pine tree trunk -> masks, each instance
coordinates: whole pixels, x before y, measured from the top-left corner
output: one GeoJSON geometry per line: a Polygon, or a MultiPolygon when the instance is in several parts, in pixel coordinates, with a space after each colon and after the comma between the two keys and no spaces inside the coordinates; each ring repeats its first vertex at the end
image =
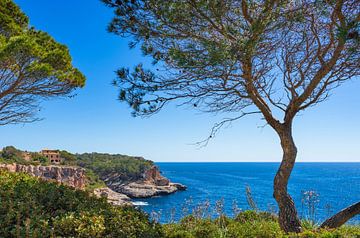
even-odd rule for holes
{"type": "Polygon", "coordinates": [[[297,149],[293,140],[291,123],[288,125],[284,125],[281,129],[277,130],[278,134],[279,134],[283,151],[283,158],[274,180],[274,197],[278,204],[279,208],[279,222],[281,229],[287,233],[291,232],[295,232],[297,233],[301,232],[301,223],[298,217],[296,208],[294,203],[290,195],[288,194],[287,189],[288,181],[291,173],[294,166],[297,154],[297,149]]]}
{"type": "Polygon", "coordinates": [[[323,228],[337,228],[339,227],[348,221],[348,220],[357,215],[360,214],[360,202],[358,202],[342,210],[336,214],[325,221],[320,227],[323,228]]]}

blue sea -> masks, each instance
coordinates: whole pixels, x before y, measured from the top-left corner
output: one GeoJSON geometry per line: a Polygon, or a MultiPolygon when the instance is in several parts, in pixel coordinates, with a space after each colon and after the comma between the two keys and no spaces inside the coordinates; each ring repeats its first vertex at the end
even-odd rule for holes
{"type": "MultiPolygon", "coordinates": [[[[238,209],[245,210],[249,209],[246,193],[246,186],[250,187],[253,199],[260,210],[271,211],[277,211],[277,205],[272,195],[273,191],[273,179],[279,165],[278,163],[157,163],[163,175],[173,182],[181,183],[187,186],[187,190],[170,195],[136,200],[142,209],[152,215],[161,222],[165,223],[173,220],[178,221],[183,215],[188,213],[198,205],[208,201],[214,210],[216,201],[223,201],[223,211],[231,217],[238,209]]],[[[318,222],[346,207],[360,200],[360,163],[297,163],[290,179],[288,189],[294,200],[297,207],[299,216],[306,218],[311,218],[318,222]],[[309,207],[303,200],[305,191],[314,191],[319,196],[315,199],[315,213],[308,213],[309,207]]],[[[360,215],[352,219],[350,223],[360,223],[360,215]]]]}

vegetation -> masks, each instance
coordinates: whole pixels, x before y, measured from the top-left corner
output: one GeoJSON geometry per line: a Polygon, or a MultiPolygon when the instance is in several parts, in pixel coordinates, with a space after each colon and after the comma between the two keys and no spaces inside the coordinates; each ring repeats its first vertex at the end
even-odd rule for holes
{"type": "Polygon", "coordinates": [[[91,195],[87,192],[73,189],[69,187],[50,182],[43,181],[37,178],[21,173],[12,173],[0,170],[0,237],[117,237],[130,238],[135,237],[150,238],[161,237],[161,229],[160,225],[150,221],[147,215],[131,207],[123,207],[123,208],[111,206],[105,199],[99,199],[91,195]]]}
{"type": "Polygon", "coordinates": [[[195,214],[186,216],[178,223],[171,223],[162,225],[150,220],[146,214],[132,207],[116,207],[108,204],[104,198],[96,198],[85,191],[75,190],[69,187],[46,181],[21,173],[12,173],[0,170],[0,237],[87,237],[162,238],[223,238],[260,237],[264,238],[271,237],[324,237],[329,238],[334,237],[360,237],[360,226],[346,226],[336,229],[320,229],[308,223],[304,223],[304,232],[299,234],[285,234],[280,228],[276,216],[266,212],[247,211],[241,212],[234,218],[228,218],[222,215],[215,219],[200,217],[195,214]]]}
{"type": "Polygon", "coordinates": [[[35,152],[30,152],[32,153],[22,151],[12,146],[8,146],[3,148],[0,152],[0,163],[7,163],[5,164],[15,163],[29,165],[49,165],[50,163],[48,159],[44,156],[39,153],[35,152]],[[29,160],[25,160],[25,154],[29,154],[29,160]]]}
{"type": "MultiPolygon", "coordinates": [[[[302,221],[303,232],[298,234],[286,234],[280,228],[277,215],[266,212],[256,211],[256,204],[253,211],[239,212],[239,209],[234,210],[235,218],[227,218],[222,211],[223,206],[220,201],[216,203],[216,210],[217,218],[211,218],[208,205],[196,207],[189,216],[187,212],[181,222],[175,223],[173,219],[167,224],[161,225],[157,223],[156,215],[151,214],[151,217],[133,208],[127,207],[120,208],[111,206],[104,198],[98,199],[91,195],[86,191],[75,190],[69,187],[49,182],[20,173],[11,173],[0,170],[0,237],[132,237],[195,238],[279,237],[356,237],[360,235],[360,226],[346,226],[336,229],[321,229],[309,221],[302,221]]],[[[68,152],[62,151],[66,158],[64,164],[81,165],[88,168],[86,173],[88,180],[87,190],[92,190],[96,188],[105,186],[104,182],[99,178],[99,174],[113,172],[118,169],[125,174],[129,171],[133,171],[133,177],[144,166],[151,166],[151,162],[139,158],[135,159],[129,156],[100,154],[95,153],[79,155],[74,155],[68,152]]],[[[10,146],[4,148],[1,155],[5,160],[20,163],[24,162],[20,159],[23,152],[10,146]]],[[[248,202],[252,200],[249,187],[247,188],[248,202]]]]}
{"type": "MultiPolygon", "coordinates": [[[[325,1],[319,0],[282,1],[224,0],[204,1],[149,0],[119,1],[115,0],[102,0],[106,5],[114,9],[115,16],[108,28],[112,33],[131,40],[130,47],[142,50],[143,54],[152,58],[156,71],[145,69],[140,63],[132,71],[127,68],[120,68],[117,72],[118,79],[113,82],[119,89],[119,99],[128,103],[131,107],[135,116],[151,115],[158,112],[168,103],[177,100],[182,105],[188,105],[205,112],[226,114],[226,119],[215,125],[205,143],[216,135],[221,127],[247,115],[261,115],[266,123],[274,129],[280,140],[283,151],[282,162],[274,179],[274,197],[278,204],[280,227],[287,232],[301,232],[301,224],[295,205],[287,189],[288,182],[297,157],[297,149],[293,137],[293,121],[299,113],[325,100],[339,86],[344,82],[360,75],[360,51],[359,42],[360,6],[358,0],[344,0],[325,1]]],[[[360,211],[360,202],[349,207],[349,211],[332,218],[331,227],[338,227],[360,211]]]]}
{"type": "MultiPolygon", "coordinates": [[[[152,166],[153,162],[142,158],[117,154],[116,155],[96,153],[73,154],[63,150],[58,152],[60,152],[60,157],[64,159],[61,164],[63,166],[78,166],[86,169],[87,184],[86,185],[88,190],[92,190],[96,188],[104,187],[106,185],[101,178],[110,174],[116,174],[125,182],[134,181],[139,179],[144,171],[152,166]]],[[[0,163],[15,163],[29,165],[50,165],[49,159],[39,153],[33,152],[29,153],[31,157],[30,160],[26,160],[24,156],[26,152],[19,150],[12,146],[6,146],[0,153],[0,163]]]]}
{"type": "Polygon", "coordinates": [[[325,238],[336,238],[340,237],[345,238],[352,238],[360,236],[360,226],[344,226],[340,228],[331,230],[325,229],[319,229],[314,226],[309,227],[305,224],[303,225],[304,231],[298,234],[294,233],[286,234],[281,230],[276,217],[268,213],[258,213],[254,211],[246,211],[241,213],[235,218],[220,217],[216,219],[202,218],[197,218],[193,216],[189,216],[184,218],[178,223],[165,224],[163,227],[164,233],[166,238],[246,238],[250,237],[273,238],[295,238],[299,237],[314,238],[320,237],[325,238]]]}
{"type": "Polygon", "coordinates": [[[148,168],[153,165],[153,161],[146,160],[140,157],[133,157],[119,154],[115,155],[96,153],[87,153],[83,154],[76,154],[76,163],[80,166],[91,170],[100,177],[114,173],[119,175],[126,181],[137,180],[144,171],[148,168]]]}
{"type": "Polygon", "coordinates": [[[56,97],[69,95],[74,89],[84,86],[85,78],[83,74],[72,65],[72,60],[69,51],[67,47],[55,41],[51,36],[44,32],[29,26],[29,19],[12,0],[1,0],[0,3],[0,107],[0,125],[30,122],[37,120],[36,114],[39,110],[39,104],[41,100],[56,97]]]}

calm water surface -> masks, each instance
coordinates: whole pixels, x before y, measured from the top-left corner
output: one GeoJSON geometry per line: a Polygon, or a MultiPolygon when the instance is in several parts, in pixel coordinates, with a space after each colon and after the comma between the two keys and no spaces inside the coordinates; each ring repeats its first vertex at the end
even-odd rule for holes
{"type": "MultiPolygon", "coordinates": [[[[224,212],[231,216],[233,213],[233,203],[236,199],[237,206],[243,210],[250,209],[247,203],[245,190],[246,186],[250,186],[253,197],[258,207],[262,210],[272,210],[277,209],[276,203],[272,196],[273,189],[272,187],[273,179],[278,167],[279,163],[157,163],[164,176],[168,177],[171,181],[181,183],[189,187],[187,191],[179,192],[172,195],[138,200],[136,201],[148,205],[140,207],[150,214],[153,210],[161,214],[160,222],[168,222],[171,216],[171,211],[175,209],[175,221],[180,218],[187,200],[189,209],[197,204],[202,203],[208,200],[212,206],[217,200],[224,199],[224,212]]],[[[291,177],[288,188],[295,201],[300,216],[307,216],[307,208],[302,206],[302,191],[315,190],[319,195],[318,202],[316,206],[316,220],[319,221],[341,209],[360,200],[360,163],[297,163],[291,177]]],[[[360,215],[351,220],[351,223],[360,223],[360,215]]]]}

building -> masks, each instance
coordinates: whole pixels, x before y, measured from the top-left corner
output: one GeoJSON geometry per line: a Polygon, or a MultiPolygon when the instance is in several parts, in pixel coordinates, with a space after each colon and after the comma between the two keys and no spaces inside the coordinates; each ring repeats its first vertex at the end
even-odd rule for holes
{"type": "Polygon", "coordinates": [[[62,158],[60,156],[60,152],[58,150],[54,150],[44,149],[39,153],[41,154],[47,158],[48,158],[51,163],[54,164],[60,164],[62,162],[62,158]]]}

